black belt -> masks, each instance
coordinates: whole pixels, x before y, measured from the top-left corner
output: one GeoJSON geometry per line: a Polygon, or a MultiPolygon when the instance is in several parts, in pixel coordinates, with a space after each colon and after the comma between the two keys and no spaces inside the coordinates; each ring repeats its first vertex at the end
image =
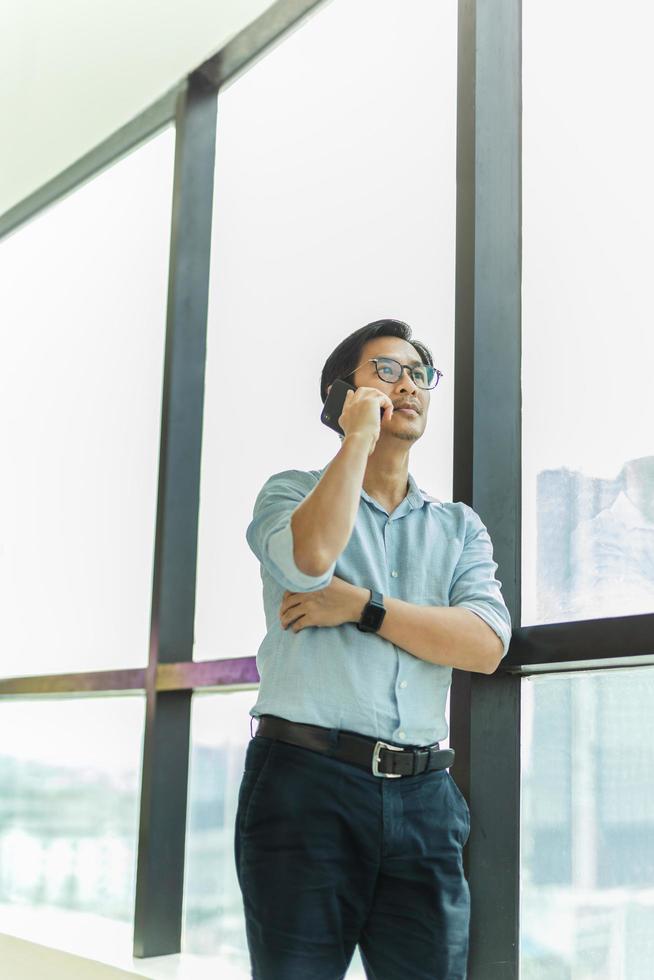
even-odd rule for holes
{"type": "Polygon", "coordinates": [[[375,775],[390,778],[420,774],[449,767],[454,763],[455,752],[452,748],[439,750],[439,743],[417,748],[399,746],[356,733],[290,721],[273,715],[261,715],[255,738],[259,735],[278,740],[326,754],[371,772],[375,775]]]}

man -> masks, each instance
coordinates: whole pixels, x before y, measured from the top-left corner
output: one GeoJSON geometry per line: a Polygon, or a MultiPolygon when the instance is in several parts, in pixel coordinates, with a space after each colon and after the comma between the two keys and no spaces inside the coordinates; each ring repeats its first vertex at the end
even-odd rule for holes
{"type": "Polygon", "coordinates": [[[344,977],[357,943],[368,978],[376,980],[462,980],[466,975],[470,902],[461,856],[471,828],[468,805],[448,771],[454,752],[438,748],[448,731],[444,713],[452,667],[491,674],[508,650],[511,622],[495,574],[491,540],[478,515],[464,503],[442,503],[419,489],[408,469],[409,450],[426,428],[431,392],[440,378],[429,351],[402,321],[381,319],[355,332],[338,346],[324,365],[320,387],[323,403],[336,377],[352,383],[339,422],[344,434],[338,454],[320,471],[291,470],[272,475],[259,492],[245,537],[260,562],[268,633],[256,655],[261,682],[251,716],[260,718],[256,735],[248,745],[234,832],[236,867],[244,902],[248,943],[254,980],[334,980],[344,977]]]}

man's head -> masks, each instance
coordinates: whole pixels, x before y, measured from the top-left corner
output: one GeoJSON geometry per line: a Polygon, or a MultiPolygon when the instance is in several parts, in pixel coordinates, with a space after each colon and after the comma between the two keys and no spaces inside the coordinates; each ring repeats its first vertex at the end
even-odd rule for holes
{"type": "MultiPolygon", "coordinates": [[[[426,364],[433,367],[433,358],[428,348],[418,341],[411,340],[411,328],[404,322],[392,319],[382,319],[371,323],[357,330],[339,344],[330,355],[323,368],[321,379],[321,398],[324,403],[332,383],[337,379],[342,379],[358,388],[362,386],[376,388],[388,395],[396,409],[405,402],[414,403],[417,413],[394,411],[388,434],[400,439],[412,442],[420,438],[426,426],[431,390],[420,388],[404,367],[398,380],[389,381],[379,376],[374,358],[391,358],[403,365],[419,366],[426,364]]],[[[390,373],[382,363],[380,367],[382,375],[390,373]]]]}

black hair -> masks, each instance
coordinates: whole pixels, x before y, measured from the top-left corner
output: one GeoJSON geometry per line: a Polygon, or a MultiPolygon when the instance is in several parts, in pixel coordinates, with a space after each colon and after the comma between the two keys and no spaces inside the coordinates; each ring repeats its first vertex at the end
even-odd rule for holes
{"type": "Polygon", "coordinates": [[[327,389],[336,379],[347,379],[351,382],[351,374],[359,365],[363,346],[370,340],[382,336],[392,336],[399,337],[412,344],[424,363],[434,366],[432,354],[427,346],[411,337],[411,327],[405,322],[394,319],[381,319],[372,322],[356,330],[346,338],[332,351],[324,365],[321,376],[320,389],[321,399],[324,405],[327,397],[327,389]]]}

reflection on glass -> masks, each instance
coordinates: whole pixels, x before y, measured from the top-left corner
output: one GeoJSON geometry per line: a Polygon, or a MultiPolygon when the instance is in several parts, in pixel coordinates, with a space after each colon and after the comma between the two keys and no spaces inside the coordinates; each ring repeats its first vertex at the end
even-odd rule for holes
{"type": "Polygon", "coordinates": [[[652,436],[652,364],[654,360],[654,332],[651,327],[651,267],[654,254],[654,156],[650,128],[641,122],[649,113],[654,70],[649,47],[654,28],[654,7],[640,0],[626,0],[617,8],[587,0],[523,4],[522,92],[523,204],[522,323],[523,467],[522,625],[654,612],[654,442],[652,436]]]}
{"type": "Polygon", "coordinates": [[[654,612],[654,455],[626,462],[615,480],[590,479],[575,471],[551,470],[538,475],[538,591],[537,600],[538,622],[547,622],[654,612]]]}
{"type": "Polygon", "coordinates": [[[320,376],[324,360],[337,343],[357,328],[382,317],[402,318],[429,347],[444,376],[432,394],[432,422],[412,453],[412,471],[419,485],[441,500],[452,500],[455,206],[456,200],[456,101],[457,5],[455,1],[333,0],[219,93],[203,435],[194,658],[203,659],[255,656],[266,631],[261,595],[260,567],[244,540],[257,492],[271,474],[290,468],[321,470],[340,449],[338,436],[321,423],[320,376]],[[260,366],[255,380],[242,372],[248,358],[260,366]],[[338,72],[333,71],[335,50],[338,54],[338,72]]]}
{"type": "Polygon", "coordinates": [[[144,718],[144,698],[140,694],[127,697],[85,698],[0,699],[0,930],[47,944],[91,954],[92,929],[123,936],[126,951],[130,949],[134,907],[140,776],[144,718]]]}
{"type": "Polygon", "coordinates": [[[522,681],[522,742],[520,976],[524,980],[650,980],[653,960],[652,925],[654,921],[654,743],[651,738],[652,704],[654,700],[654,668],[628,668],[531,678],[522,681]]]}
{"type": "Polygon", "coordinates": [[[0,511],[4,516],[0,546],[0,677],[146,665],[148,656],[173,171],[174,129],[169,127],[0,241],[0,390],[1,446],[4,477],[0,482],[0,511]]]}

